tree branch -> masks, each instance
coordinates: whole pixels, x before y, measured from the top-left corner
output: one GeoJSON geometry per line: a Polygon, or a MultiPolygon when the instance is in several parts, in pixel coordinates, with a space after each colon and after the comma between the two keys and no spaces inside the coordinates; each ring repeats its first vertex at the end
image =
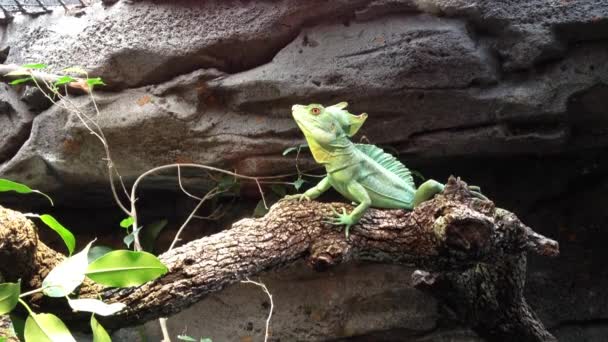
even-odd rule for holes
{"type": "MultiPolygon", "coordinates": [[[[52,85],[64,75],[55,75],[35,70],[31,70],[31,76],[36,82],[32,80],[26,83],[36,84],[42,85],[47,84],[52,85]]],[[[20,75],[6,76],[8,73],[19,70],[23,70],[23,67],[13,64],[0,64],[0,80],[7,82],[23,78],[28,76],[20,75]]],[[[73,77],[75,81],[61,85],[68,87],[75,94],[84,94],[89,93],[89,87],[84,78],[73,77]]]]}
{"type": "MultiPolygon", "coordinates": [[[[460,314],[464,322],[474,328],[483,336],[520,337],[527,341],[547,341],[553,338],[527,305],[523,296],[523,280],[525,276],[525,253],[529,251],[546,256],[554,256],[560,253],[557,242],[536,234],[512,213],[495,207],[492,202],[473,198],[464,182],[450,178],[444,192],[410,212],[402,210],[369,210],[346,240],[342,231],[323,222],[326,216],[331,215],[331,206],[343,206],[350,210],[351,206],[340,203],[282,201],[274,205],[265,217],[257,219],[244,219],[233,224],[231,229],[188,243],[160,256],[170,270],[168,274],[143,286],[124,289],[110,289],[86,282],[78,293],[82,297],[100,296],[109,302],[119,301],[128,305],[126,310],[104,320],[104,324],[113,329],[173,314],[200,300],[206,295],[265,270],[269,270],[305,258],[314,269],[321,270],[343,262],[358,260],[415,265],[428,271],[414,273],[414,283],[419,287],[429,290],[460,314]],[[465,280],[469,278],[493,287],[481,301],[472,300],[476,294],[465,280]],[[490,310],[482,306],[492,303],[490,310]]],[[[23,278],[30,287],[36,286],[53,264],[63,257],[37,241],[31,223],[19,214],[5,209],[0,214],[0,273],[9,281],[23,278]],[[9,237],[14,229],[30,231],[24,238],[30,240],[25,247],[11,248],[12,244],[21,243],[9,237]],[[15,262],[10,260],[20,260],[19,268],[15,268],[15,262]]],[[[84,318],[56,305],[58,301],[39,297],[38,306],[44,310],[60,313],[65,320],[78,321],[84,318]]]]}

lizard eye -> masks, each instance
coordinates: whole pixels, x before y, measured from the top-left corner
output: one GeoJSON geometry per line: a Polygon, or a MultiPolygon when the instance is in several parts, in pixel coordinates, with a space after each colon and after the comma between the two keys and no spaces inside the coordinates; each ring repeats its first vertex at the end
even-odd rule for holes
{"type": "Polygon", "coordinates": [[[319,115],[321,112],[320,108],[316,107],[312,108],[310,112],[311,112],[311,114],[315,115],[319,115]]]}

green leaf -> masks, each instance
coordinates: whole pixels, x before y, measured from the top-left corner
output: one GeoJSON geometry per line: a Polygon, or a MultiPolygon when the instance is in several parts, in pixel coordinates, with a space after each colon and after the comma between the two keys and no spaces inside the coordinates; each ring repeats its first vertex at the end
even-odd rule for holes
{"type": "Polygon", "coordinates": [[[87,71],[80,67],[76,66],[72,67],[69,67],[62,70],[62,71],[66,73],[70,73],[84,75],[86,76],[88,74],[87,71]]]}
{"type": "Polygon", "coordinates": [[[234,189],[239,186],[239,184],[236,177],[228,175],[222,175],[218,183],[218,189],[221,191],[226,191],[234,189]]]}
{"type": "Polygon", "coordinates": [[[0,179],[0,191],[4,192],[7,191],[15,191],[19,193],[25,194],[33,192],[33,190],[26,185],[8,180],[6,179],[0,179]]]}
{"type": "Polygon", "coordinates": [[[75,311],[80,311],[89,312],[103,316],[107,316],[112,315],[120,311],[126,307],[126,305],[122,303],[115,303],[107,304],[100,300],[90,298],[80,299],[69,299],[68,297],[68,302],[71,308],[75,311]]]}
{"type": "Polygon", "coordinates": [[[136,235],[142,230],[143,226],[142,226],[137,229],[134,230],[123,238],[123,243],[128,247],[126,248],[130,248],[131,245],[135,240],[136,235]]]}
{"type": "Polygon", "coordinates": [[[27,78],[23,78],[12,80],[14,81],[9,82],[9,85],[17,85],[25,83],[33,79],[30,77],[25,77],[27,78]]]}
{"type": "Polygon", "coordinates": [[[0,342],[7,342],[8,341],[6,337],[0,337],[0,342]]]}
{"type": "Polygon", "coordinates": [[[62,76],[57,79],[57,81],[53,84],[56,86],[57,86],[69,83],[75,81],[75,80],[73,77],[69,76],[62,76]]]}
{"type": "Polygon", "coordinates": [[[135,238],[135,234],[133,232],[127,235],[123,238],[123,243],[127,246],[125,247],[130,248],[131,244],[134,242],[135,238]]]}
{"type": "Polygon", "coordinates": [[[67,248],[70,256],[72,254],[75,248],[76,243],[74,235],[66,228],[62,225],[52,216],[48,214],[43,214],[38,217],[49,227],[59,234],[59,235],[63,240],[67,248]]]}
{"type": "Polygon", "coordinates": [[[144,250],[151,252],[153,251],[155,243],[158,237],[161,232],[166,226],[168,222],[166,219],[161,219],[163,220],[156,221],[146,226],[142,231],[140,235],[141,244],[144,250]]]}
{"type": "Polygon", "coordinates": [[[7,76],[31,76],[31,72],[29,70],[21,69],[16,69],[18,70],[14,70],[4,75],[7,76]]]}
{"type": "Polygon", "coordinates": [[[59,318],[52,314],[43,313],[41,314],[32,314],[26,319],[24,335],[26,342],[73,342],[77,342],[76,341],[66,326],[59,318]]]}
{"type": "Polygon", "coordinates": [[[255,217],[261,217],[265,215],[268,211],[268,210],[265,206],[263,200],[260,200],[257,204],[254,210],[253,215],[255,217]]]}
{"type": "Polygon", "coordinates": [[[0,192],[13,191],[23,194],[33,193],[37,193],[42,195],[46,197],[50,202],[53,206],[53,200],[47,195],[37,190],[33,190],[26,185],[5,179],[0,178],[0,192]]]}
{"type": "Polygon", "coordinates": [[[25,339],[24,335],[25,323],[25,317],[18,314],[13,311],[9,314],[11,321],[12,326],[16,336],[18,337],[19,341],[24,341],[25,339]]]}
{"type": "Polygon", "coordinates": [[[84,280],[88,264],[88,253],[93,241],[92,241],[81,251],[73,256],[64,260],[58,265],[52,269],[42,282],[43,293],[47,296],[52,297],[65,297],[77,288],[84,280]]]}
{"type": "Polygon", "coordinates": [[[119,287],[139,286],[164,274],[168,271],[167,267],[155,256],[147,252],[137,252],[126,250],[117,250],[106,254],[89,265],[86,274],[89,278],[98,283],[106,286],[119,287]]]}
{"type": "Polygon", "coordinates": [[[196,342],[196,338],[195,340],[193,337],[186,335],[178,335],[177,338],[178,340],[192,342],[196,342]]]}
{"type": "Polygon", "coordinates": [[[0,316],[11,312],[18,302],[20,293],[20,282],[16,283],[4,283],[0,284],[0,316]]]}
{"type": "Polygon", "coordinates": [[[285,185],[281,184],[274,184],[270,187],[272,191],[280,197],[282,198],[283,197],[287,194],[287,191],[285,185]]]}
{"type": "Polygon", "coordinates": [[[120,224],[121,227],[126,229],[133,225],[134,221],[134,218],[130,216],[121,221],[120,224]]]}
{"type": "Polygon", "coordinates": [[[90,263],[102,256],[112,251],[112,248],[111,248],[107,246],[98,245],[91,248],[90,249],[88,253],[88,263],[90,263]]]}
{"type": "Polygon", "coordinates": [[[91,87],[95,86],[96,85],[106,85],[102,80],[102,79],[98,77],[96,78],[88,78],[86,79],[86,83],[91,87]]]}
{"type": "Polygon", "coordinates": [[[301,188],[305,181],[300,177],[293,183],[295,189],[298,190],[301,188]]]}
{"type": "Polygon", "coordinates": [[[213,342],[212,339],[208,338],[202,338],[201,337],[200,342],[213,342]]]}
{"type": "Polygon", "coordinates": [[[42,63],[31,63],[22,65],[21,64],[21,68],[30,69],[43,69],[47,67],[47,65],[42,63]]]}
{"type": "Polygon", "coordinates": [[[92,314],[90,323],[93,334],[93,342],[111,342],[111,338],[107,332],[95,318],[92,314]]]}

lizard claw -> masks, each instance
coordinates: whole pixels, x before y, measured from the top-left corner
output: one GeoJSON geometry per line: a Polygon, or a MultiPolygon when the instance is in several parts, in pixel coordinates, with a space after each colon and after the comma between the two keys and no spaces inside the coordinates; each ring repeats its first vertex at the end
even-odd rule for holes
{"type": "Polygon", "coordinates": [[[477,192],[481,193],[481,188],[479,186],[475,185],[469,185],[468,188],[470,191],[477,192]]]}
{"type": "Polygon", "coordinates": [[[473,196],[480,199],[488,201],[490,200],[481,192],[481,188],[479,186],[473,185],[469,185],[468,188],[473,196]]]}

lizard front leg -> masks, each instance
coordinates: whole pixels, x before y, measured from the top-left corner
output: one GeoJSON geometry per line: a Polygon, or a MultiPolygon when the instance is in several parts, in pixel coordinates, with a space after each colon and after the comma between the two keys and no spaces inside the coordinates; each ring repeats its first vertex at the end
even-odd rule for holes
{"type": "Polygon", "coordinates": [[[325,222],[336,225],[345,225],[345,235],[348,239],[350,227],[358,222],[365,212],[371,205],[371,200],[367,191],[361,184],[355,181],[351,181],[347,186],[347,190],[353,200],[359,203],[350,214],[346,214],[346,209],[342,208],[342,213],[338,213],[335,209],[331,208],[335,215],[327,221],[325,222]]]}
{"type": "Polygon", "coordinates": [[[288,195],[283,198],[287,200],[297,199],[300,201],[304,199],[308,201],[315,199],[330,188],[331,186],[330,182],[328,177],[326,176],[315,186],[309,189],[305,193],[301,194],[288,195]]]}

